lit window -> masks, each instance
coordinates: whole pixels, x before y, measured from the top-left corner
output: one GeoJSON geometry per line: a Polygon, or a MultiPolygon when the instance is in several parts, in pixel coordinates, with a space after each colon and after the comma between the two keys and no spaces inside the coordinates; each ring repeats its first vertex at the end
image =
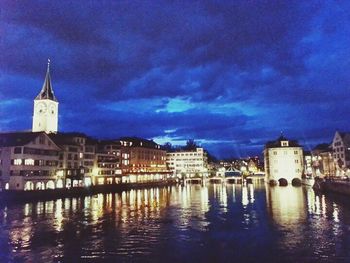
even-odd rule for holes
{"type": "Polygon", "coordinates": [[[14,159],[14,165],[22,165],[22,159],[14,159]]]}
{"type": "Polygon", "coordinates": [[[288,147],[289,144],[288,141],[281,141],[281,145],[284,147],[288,147]]]}
{"type": "Polygon", "coordinates": [[[32,159],[25,159],[24,164],[27,165],[34,165],[34,160],[32,159]]]}

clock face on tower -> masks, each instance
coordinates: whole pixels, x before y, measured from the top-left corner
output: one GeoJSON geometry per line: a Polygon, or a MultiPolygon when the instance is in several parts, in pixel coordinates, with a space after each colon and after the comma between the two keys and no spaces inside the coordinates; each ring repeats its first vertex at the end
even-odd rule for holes
{"type": "Polygon", "coordinates": [[[42,102],[38,104],[37,108],[37,112],[41,114],[45,113],[47,111],[47,107],[45,103],[42,102]]]}

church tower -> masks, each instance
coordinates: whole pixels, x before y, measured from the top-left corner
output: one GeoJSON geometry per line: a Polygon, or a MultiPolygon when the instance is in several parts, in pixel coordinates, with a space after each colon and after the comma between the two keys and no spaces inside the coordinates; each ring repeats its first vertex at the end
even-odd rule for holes
{"type": "Polygon", "coordinates": [[[47,70],[44,83],[42,88],[40,92],[34,100],[34,109],[33,116],[32,131],[35,132],[43,131],[47,133],[56,133],[58,130],[58,102],[54,94],[52,87],[50,75],[50,60],[48,60],[47,70]]]}

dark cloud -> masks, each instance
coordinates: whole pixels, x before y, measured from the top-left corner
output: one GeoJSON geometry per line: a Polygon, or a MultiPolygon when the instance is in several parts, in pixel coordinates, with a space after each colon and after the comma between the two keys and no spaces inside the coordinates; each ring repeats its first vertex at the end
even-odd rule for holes
{"type": "Polygon", "coordinates": [[[347,97],[350,91],[350,78],[348,72],[350,64],[350,42],[349,3],[336,1],[154,1],[89,1],[85,3],[66,1],[11,1],[3,0],[0,24],[0,113],[2,130],[29,129],[32,115],[31,102],[42,86],[48,56],[52,61],[52,76],[55,92],[60,102],[60,129],[65,130],[80,130],[96,136],[109,137],[124,135],[135,135],[150,138],[169,138],[175,142],[191,138],[198,139],[220,156],[242,155],[259,153],[265,141],[275,138],[281,130],[308,145],[323,141],[329,141],[336,129],[348,130],[350,126],[345,116],[349,116],[349,103],[347,97]]]}

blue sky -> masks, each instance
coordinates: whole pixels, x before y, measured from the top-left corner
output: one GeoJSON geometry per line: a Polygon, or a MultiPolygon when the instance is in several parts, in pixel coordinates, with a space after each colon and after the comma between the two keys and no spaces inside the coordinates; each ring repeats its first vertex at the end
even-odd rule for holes
{"type": "Polygon", "coordinates": [[[111,1],[16,1],[0,0],[0,131],[31,129],[33,100],[41,88],[45,75],[47,59],[51,59],[51,73],[55,94],[60,103],[59,131],[81,131],[93,136],[104,138],[115,138],[126,135],[152,138],[159,143],[170,142],[180,144],[190,138],[197,140],[211,152],[220,158],[234,156],[239,157],[260,154],[266,141],[278,137],[282,130],[287,137],[299,140],[306,148],[331,140],[336,130],[349,131],[350,99],[350,3],[346,1],[111,1]]]}

